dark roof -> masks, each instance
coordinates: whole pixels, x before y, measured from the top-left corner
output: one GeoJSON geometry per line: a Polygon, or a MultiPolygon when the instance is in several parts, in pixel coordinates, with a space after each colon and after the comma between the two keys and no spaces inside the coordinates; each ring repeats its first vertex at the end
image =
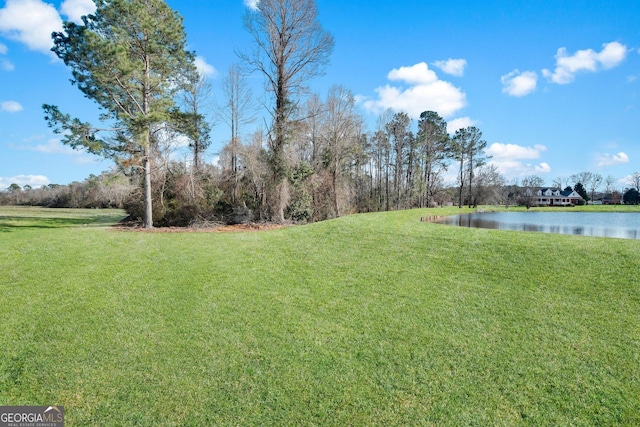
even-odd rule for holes
{"type": "Polygon", "coordinates": [[[567,197],[571,195],[574,191],[575,190],[568,190],[564,191],[561,191],[560,193],[562,196],[567,197]]]}

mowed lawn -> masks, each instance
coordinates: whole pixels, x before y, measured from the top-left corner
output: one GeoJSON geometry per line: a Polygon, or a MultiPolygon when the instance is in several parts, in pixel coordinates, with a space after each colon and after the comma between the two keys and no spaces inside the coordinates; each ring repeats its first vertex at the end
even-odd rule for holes
{"type": "Polygon", "coordinates": [[[106,226],[124,216],[119,211],[0,208],[0,405],[64,405],[67,426],[141,425],[145,426],[264,425],[292,426],[517,425],[640,425],[640,241],[462,228],[420,222],[421,216],[459,211],[439,209],[356,215],[310,225],[257,232],[229,233],[157,233],[118,231],[106,226]]]}

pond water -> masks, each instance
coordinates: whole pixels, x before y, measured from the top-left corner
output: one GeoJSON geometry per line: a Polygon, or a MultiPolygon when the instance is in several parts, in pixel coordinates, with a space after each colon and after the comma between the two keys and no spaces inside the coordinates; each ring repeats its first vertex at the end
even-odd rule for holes
{"type": "Polygon", "coordinates": [[[507,230],[527,231],[615,238],[640,239],[640,213],[608,213],[574,212],[479,212],[470,214],[465,214],[436,218],[432,222],[467,227],[507,230]]]}

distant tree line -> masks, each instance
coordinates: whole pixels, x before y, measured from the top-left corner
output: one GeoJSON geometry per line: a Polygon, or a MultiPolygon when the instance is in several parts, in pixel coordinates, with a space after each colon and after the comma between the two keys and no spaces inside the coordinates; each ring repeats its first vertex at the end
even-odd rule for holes
{"type": "Polygon", "coordinates": [[[103,172],[98,176],[92,175],[81,182],[76,182],[66,185],[50,184],[35,188],[29,185],[21,186],[15,183],[11,184],[8,188],[0,192],[0,204],[7,205],[26,205],[59,208],[124,208],[135,187],[126,176],[115,171],[103,172]]]}
{"type": "MultiPolygon", "coordinates": [[[[395,160],[377,165],[377,159],[385,157],[393,149],[377,149],[370,135],[362,135],[344,166],[337,175],[330,161],[330,145],[316,147],[318,154],[313,155],[313,146],[307,145],[293,151],[300,153],[289,180],[292,191],[286,217],[295,222],[316,221],[351,213],[458,204],[461,186],[457,183],[437,180],[427,185],[425,160],[421,156],[412,172],[407,169],[412,150],[406,150],[399,197],[394,182],[393,167],[395,160]],[[417,176],[410,186],[408,176],[417,176]]],[[[195,167],[169,158],[156,162],[164,166],[152,170],[154,220],[158,226],[182,226],[215,222],[236,223],[269,219],[265,197],[269,174],[266,159],[267,151],[262,146],[260,133],[255,133],[253,145],[236,147],[230,142],[221,153],[219,164],[195,167]]],[[[115,169],[68,185],[49,184],[38,188],[14,183],[0,192],[0,205],[25,205],[61,208],[124,208],[133,219],[142,217],[140,174],[134,170],[115,169]]],[[[479,205],[536,206],[536,191],[545,185],[544,179],[535,175],[507,184],[494,165],[484,165],[475,174],[472,197],[465,191],[464,202],[472,200],[479,205]]],[[[621,191],[612,186],[614,180],[588,194],[585,184],[576,180],[586,177],[583,172],[562,181],[567,187],[558,187],[559,180],[554,180],[553,187],[581,194],[585,203],[620,204],[640,204],[640,171],[629,178],[629,186],[621,191]]]]}
{"type": "MultiPolygon", "coordinates": [[[[117,170],[70,185],[28,189],[12,186],[0,194],[0,202],[75,207],[121,207],[147,227],[155,225],[186,225],[201,221],[317,221],[353,213],[443,205],[522,204],[525,189],[540,180],[531,178],[509,186],[485,153],[486,143],[479,128],[471,126],[448,133],[446,121],[435,111],[424,111],[415,124],[405,112],[384,111],[378,118],[375,130],[368,130],[351,91],[339,85],[331,87],[324,98],[309,91],[308,79],[322,74],[334,47],[333,37],[318,24],[315,0],[260,0],[256,10],[247,10],[243,23],[253,41],[249,50],[237,52],[242,65],[233,65],[222,80],[222,98],[211,113],[211,85],[195,68],[195,54],[186,50],[186,38],[181,17],[162,0],[96,1],[97,10],[80,24],[65,22],[62,32],[53,33],[54,52],[71,70],[74,84],[103,110],[100,127],[67,115],[54,105],[43,105],[47,123],[62,136],[63,143],[114,160],[117,170]],[[256,120],[257,110],[245,80],[248,72],[256,72],[264,78],[269,99],[267,128],[250,132],[245,128],[256,120]],[[229,127],[230,138],[219,154],[218,164],[208,164],[201,159],[211,143],[210,130],[218,122],[229,127]],[[186,144],[192,149],[190,159],[175,160],[175,147],[186,144]]],[[[592,199],[601,183],[593,174],[579,177],[574,183],[585,187],[585,200],[592,199]]]]}

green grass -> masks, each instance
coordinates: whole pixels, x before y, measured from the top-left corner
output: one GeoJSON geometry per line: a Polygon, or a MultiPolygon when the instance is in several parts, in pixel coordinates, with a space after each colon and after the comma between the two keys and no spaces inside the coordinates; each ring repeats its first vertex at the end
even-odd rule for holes
{"type": "Polygon", "coordinates": [[[419,222],[421,216],[464,211],[453,208],[356,215],[310,225],[255,233],[141,233],[114,231],[104,225],[124,216],[118,211],[0,210],[0,405],[64,405],[67,426],[106,425],[383,425],[640,425],[640,413],[640,241],[462,228],[419,222]]]}

